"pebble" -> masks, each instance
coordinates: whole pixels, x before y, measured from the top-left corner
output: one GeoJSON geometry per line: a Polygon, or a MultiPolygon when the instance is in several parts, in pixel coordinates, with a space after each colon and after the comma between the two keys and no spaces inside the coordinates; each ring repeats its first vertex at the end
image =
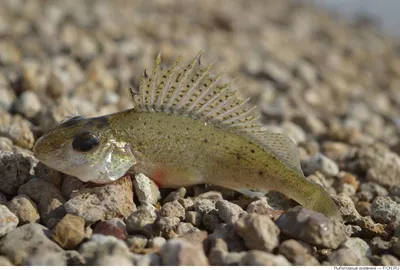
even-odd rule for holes
{"type": "Polygon", "coordinates": [[[5,195],[1,193],[0,194],[0,204],[7,205],[8,201],[5,195]]]}
{"type": "Polygon", "coordinates": [[[360,214],[362,216],[370,216],[371,207],[371,203],[363,201],[358,201],[355,205],[356,209],[360,214]]]}
{"type": "Polygon", "coordinates": [[[14,148],[13,143],[9,138],[0,136],[0,150],[4,152],[13,152],[14,148]]]}
{"type": "Polygon", "coordinates": [[[158,201],[161,197],[160,192],[157,186],[153,181],[143,174],[141,173],[140,173],[136,175],[134,181],[133,179],[133,184],[136,196],[137,196],[139,201],[141,205],[143,205],[147,203],[149,204],[156,205],[158,201]]]}
{"type": "Polygon", "coordinates": [[[122,240],[125,240],[127,236],[127,232],[125,223],[120,219],[118,218],[112,218],[112,219],[101,221],[94,226],[93,233],[94,234],[110,235],[122,240]]]}
{"type": "Polygon", "coordinates": [[[34,92],[30,90],[24,92],[19,96],[14,105],[15,109],[18,113],[20,113],[26,117],[27,118],[32,118],[36,116],[39,112],[41,109],[41,104],[39,99],[35,92],[34,92]]]}
{"type": "Polygon", "coordinates": [[[128,236],[125,240],[126,243],[130,250],[134,251],[139,250],[141,250],[145,248],[148,242],[148,240],[145,236],[141,235],[134,235],[132,236],[128,236]]]}
{"type": "Polygon", "coordinates": [[[354,222],[360,218],[361,217],[359,213],[357,211],[353,202],[350,197],[349,197],[345,195],[335,195],[337,196],[332,196],[332,198],[338,207],[341,215],[344,221],[347,222],[354,222]]]}
{"type": "Polygon", "coordinates": [[[68,266],[80,266],[84,265],[84,259],[80,253],[78,251],[74,250],[68,250],[64,252],[66,253],[65,254],[66,260],[68,266]]]}
{"type": "Polygon", "coordinates": [[[193,211],[187,211],[185,215],[185,221],[188,222],[189,222],[195,226],[198,227],[201,225],[202,219],[202,215],[200,213],[193,211]]]}
{"type": "Polygon", "coordinates": [[[312,252],[311,246],[303,242],[297,241],[293,239],[289,239],[282,242],[279,247],[278,252],[286,257],[289,261],[295,265],[303,265],[314,266],[319,265],[319,263],[317,259],[311,255],[311,250],[312,252]]]}
{"type": "Polygon", "coordinates": [[[200,247],[198,248],[204,248],[206,251],[208,248],[208,233],[205,231],[200,231],[198,228],[197,231],[195,231],[189,232],[180,236],[179,239],[181,239],[191,243],[200,247]]]}
{"type": "Polygon", "coordinates": [[[385,224],[375,223],[370,216],[364,216],[366,217],[362,217],[355,222],[355,225],[359,226],[361,228],[361,232],[359,232],[359,236],[362,237],[371,238],[377,236],[381,236],[387,235],[385,224]]]}
{"type": "Polygon", "coordinates": [[[13,265],[10,260],[6,257],[4,256],[0,256],[0,266],[13,266],[13,265]]]}
{"type": "Polygon", "coordinates": [[[148,242],[148,247],[156,249],[160,249],[166,242],[166,240],[165,238],[160,236],[155,236],[157,237],[151,238],[148,242]]]}
{"type": "Polygon", "coordinates": [[[19,221],[19,225],[21,225],[32,222],[38,222],[40,221],[40,217],[38,209],[35,203],[28,196],[24,195],[16,195],[7,205],[7,206],[10,210],[12,212],[17,216],[19,221]]]}
{"type": "Polygon", "coordinates": [[[276,255],[269,253],[257,250],[253,250],[248,252],[241,258],[239,265],[244,266],[291,266],[291,264],[284,256],[280,255],[276,255]]]}
{"type": "Polygon", "coordinates": [[[167,241],[165,245],[161,248],[160,253],[163,265],[172,266],[205,266],[209,265],[208,261],[203,249],[199,249],[198,246],[184,240],[178,239],[172,239],[167,241]]]}
{"type": "Polygon", "coordinates": [[[2,172],[0,175],[0,192],[6,195],[13,196],[17,194],[19,187],[25,183],[28,179],[31,174],[33,165],[32,159],[20,153],[4,152],[0,150],[0,171],[2,172]]]}
{"type": "Polygon", "coordinates": [[[73,249],[79,245],[83,240],[85,236],[85,223],[84,219],[78,216],[67,214],[57,223],[51,232],[52,239],[65,249],[73,249]]]}
{"type": "Polygon", "coordinates": [[[391,240],[391,252],[395,255],[399,257],[400,257],[400,238],[398,237],[393,237],[391,240]]]}
{"type": "Polygon", "coordinates": [[[170,217],[176,217],[182,220],[185,218],[185,210],[181,204],[178,201],[174,200],[176,201],[169,202],[164,204],[160,210],[159,212],[161,216],[170,217]]]}
{"type": "Polygon", "coordinates": [[[390,242],[388,241],[384,241],[381,237],[377,236],[378,237],[374,237],[371,241],[368,241],[372,251],[372,254],[380,254],[384,253],[388,251],[390,247],[390,242]]]}
{"type": "Polygon", "coordinates": [[[400,157],[395,153],[390,151],[387,147],[380,144],[373,144],[371,145],[366,145],[361,147],[358,152],[358,157],[360,161],[360,166],[366,171],[367,175],[367,181],[372,181],[384,186],[391,187],[400,184],[400,157]]]}
{"type": "Polygon", "coordinates": [[[59,255],[55,255],[61,260],[64,260],[61,258],[63,252],[62,248],[48,238],[50,231],[45,227],[39,224],[35,223],[29,223],[15,229],[11,232],[4,236],[0,241],[0,250],[1,254],[5,255],[15,265],[22,265],[26,261],[36,256],[36,251],[43,251],[50,255],[56,253],[59,255]]]}
{"type": "Polygon", "coordinates": [[[163,204],[177,200],[182,199],[185,197],[187,191],[186,190],[184,187],[181,187],[176,190],[171,192],[167,195],[163,201],[163,204]]]}
{"type": "Polygon", "coordinates": [[[212,234],[209,234],[209,240],[211,243],[216,241],[218,239],[223,239],[230,251],[237,252],[243,251],[246,247],[244,240],[236,233],[236,229],[234,225],[222,223],[218,224],[212,234]]]}
{"type": "Polygon", "coordinates": [[[359,257],[356,251],[346,248],[342,248],[337,250],[332,252],[333,253],[329,256],[329,260],[330,264],[334,265],[351,266],[356,266],[363,265],[368,266],[373,265],[371,261],[368,258],[364,257],[359,257]]]}
{"type": "Polygon", "coordinates": [[[174,238],[177,237],[176,230],[178,226],[180,223],[180,219],[176,217],[166,217],[160,216],[156,221],[156,223],[157,227],[161,233],[162,236],[168,239],[174,238]]]}
{"type": "Polygon", "coordinates": [[[192,198],[180,198],[182,199],[178,199],[178,202],[184,207],[185,211],[189,211],[194,209],[193,208],[194,202],[192,198]]]}
{"type": "Polygon", "coordinates": [[[2,97],[0,101],[0,110],[2,110],[9,111],[16,98],[15,93],[10,89],[5,86],[1,86],[0,84],[0,96],[2,97]]]}
{"type": "Polygon", "coordinates": [[[41,218],[45,225],[49,226],[53,219],[61,219],[65,214],[64,203],[65,201],[60,192],[54,184],[48,182],[38,178],[33,178],[28,182],[23,185],[19,188],[18,193],[26,195],[30,198],[39,206],[39,210],[41,218]],[[47,192],[42,192],[45,190],[47,192]]]}
{"type": "Polygon", "coordinates": [[[283,212],[283,210],[276,210],[271,207],[265,199],[260,199],[262,200],[259,200],[252,202],[247,206],[246,211],[251,214],[251,213],[263,215],[267,215],[274,221],[278,219],[279,217],[283,212]]]}
{"type": "Polygon", "coordinates": [[[400,260],[393,256],[389,254],[385,254],[381,256],[381,261],[380,265],[385,266],[393,266],[395,267],[400,265],[400,260]]]}
{"type": "Polygon", "coordinates": [[[31,126],[30,122],[26,120],[19,115],[12,116],[7,113],[0,111],[0,135],[8,138],[12,140],[14,144],[15,144],[23,148],[30,149],[33,147],[34,141],[34,136],[31,130],[31,126]]]}
{"type": "Polygon", "coordinates": [[[362,239],[358,237],[351,237],[348,239],[340,245],[340,248],[345,248],[353,250],[358,257],[370,257],[372,254],[371,248],[370,247],[367,242],[366,242],[362,239]]]}
{"type": "Polygon", "coordinates": [[[135,263],[134,262],[135,266],[160,266],[161,264],[161,258],[158,254],[152,253],[148,253],[150,254],[146,254],[134,259],[135,263]]]}
{"type": "Polygon", "coordinates": [[[157,214],[154,207],[153,207],[149,206],[141,206],[126,219],[126,226],[128,233],[137,233],[142,234],[148,237],[149,237],[153,236],[154,226],[154,224],[157,218],[157,214]]]}
{"type": "Polygon", "coordinates": [[[117,181],[107,185],[96,186],[92,188],[84,188],[73,194],[72,198],[64,204],[67,213],[80,216],[84,218],[86,222],[90,224],[102,220],[110,219],[115,217],[124,218],[128,217],[136,208],[133,199],[132,183],[129,177],[124,177],[117,181]]]}
{"type": "Polygon", "coordinates": [[[276,222],[282,233],[284,235],[288,237],[303,241],[310,244],[325,248],[331,248],[335,249],[349,237],[344,226],[339,220],[332,219],[314,211],[298,206],[297,206],[282,214],[276,222]]]}
{"type": "Polygon", "coordinates": [[[278,238],[280,231],[273,221],[268,216],[264,215],[252,214],[248,214],[238,219],[234,225],[237,234],[242,237],[246,244],[249,249],[255,249],[269,252],[279,245],[279,240],[278,238]]]}
{"type": "Polygon", "coordinates": [[[315,173],[313,172],[317,171],[321,172],[324,175],[328,177],[337,176],[339,172],[339,168],[337,164],[335,162],[324,155],[320,153],[316,153],[318,154],[313,155],[307,163],[304,169],[304,172],[309,175],[315,173]]]}
{"type": "MultiPolygon", "coordinates": [[[[63,175],[62,173],[51,168],[47,166],[40,162],[38,162],[38,163],[34,169],[36,177],[53,184],[58,188],[62,188],[61,187],[63,183],[63,175]]],[[[68,175],[67,178],[69,177],[68,175]]]]}
{"type": "Polygon", "coordinates": [[[186,222],[182,222],[178,224],[175,230],[175,233],[179,236],[180,236],[196,232],[199,232],[200,230],[192,225],[191,223],[186,222]]]}
{"type": "Polygon", "coordinates": [[[94,234],[90,240],[90,241],[84,243],[80,246],[79,251],[84,258],[87,265],[98,266],[113,266],[117,265],[124,266],[132,266],[134,257],[133,257],[124,241],[118,239],[112,236],[107,236],[99,234],[94,234]]]}
{"type": "Polygon", "coordinates": [[[218,215],[215,213],[207,213],[202,216],[202,223],[207,230],[207,231],[211,232],[214,231],[214,230],[218,224],[222,223],[221,222],[218,215]]]}
{"type": "Polygon", "coordinates": [[[216,208],[218,212],[219,217],[226,223],[229,224],[233,224],[245,213],[246,213],[241,207],[228,201],[224,200],[220,200],[216,202],[216,208]]]}
{"type": "Polygon", "coordinates": [[[4,205],[0,205],[0,237],[4,236],[5,235],[14,230],[17,226],[19,222],[18,217],[4,205]]]}
{"type": "Polygon", "coordinates": [[[397,203],[393,201],[388,197],[376,197],[372,203],[371,208],[371,216],[375,221],[386,224],[388,223],[392,223],[393,222],[396,226],[400,225],[400,204],[397,203]]]}

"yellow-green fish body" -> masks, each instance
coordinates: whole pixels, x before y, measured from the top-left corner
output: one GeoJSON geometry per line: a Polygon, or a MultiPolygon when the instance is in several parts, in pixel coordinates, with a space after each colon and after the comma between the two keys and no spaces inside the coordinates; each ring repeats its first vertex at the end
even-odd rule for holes
{"type": "Polygon", "coordinates": [[[177,187],[205,183],[221,186],[242,192],[276,190],[295,200],[303,206],[340,219],[337,207],[323,187],[307,180],[302,172],[296,147],[290,139],[284,135],[265,131],[259,123],[255,108],[249,108],[247,102],[238,99],[229,84],[221,85],[217,83],[220,76],[214,76],[209,73],[210,66],[203,68],[198,57],[185,67],[178,69],[179,58],[171,68],[165,71],[160,71],[160,55],[150,77],[146,73],[142,76],[139,93],[133,93],[134,105],[133,109],[106,116],[89,119],[75,117],[53,129],[37,141],[34,150],[36,155],[44,164],[85,181],[104,183],[116,180],[132,169],[145,174],[151,178],[159,185],[165,187],[177,187]]]}

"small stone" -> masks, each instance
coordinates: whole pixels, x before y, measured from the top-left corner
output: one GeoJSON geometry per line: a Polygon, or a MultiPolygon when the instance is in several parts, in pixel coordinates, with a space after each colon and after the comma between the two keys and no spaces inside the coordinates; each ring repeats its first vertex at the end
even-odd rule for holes
{"type": "Polygon", "coordinates": [[[145,236],[139,235],[134,235],[132,236],[128,236],[125,241],[130,250],[136,251],[134,250],[141,250],[145,248],[148,242],[148,240],[145,236]]]}
{"type": "Polygon", "coordinates": [[[161,264],[161,258],[158,254],[152,253],[148,253],[150,254],[146,254],[139,257],[141,258],[136,258],[135,261],[135,266],[160,266],[161,264]]]}
{"type": "Polygon", "coordinates": [[[185,215],[185,221],[188,222],[189,222],[195,226],[198,227],[201,225],[202,219],[202,215],[200,213],[193,211],[187,211],[185,215]]]}
{"type": "Polygon", "coordinates": [[[338,220],[329,218],[324,215],[299,206],[297,206],[282,214],[276,222],[282,233],[285,236],[303,241],[320,247],[331,248],[335,249],[348,238],[348,235],[343,224],[338,220]]]}
{"type": "Polygon", "coordinates": [[[331,265],[355,266],[364,265],[373,265],[370,260],[365,257],[358,257],[358,254],[353,250],[346,248],[342,248],[332,252],[332,253],[329,257],[329,261],[331,265]]]}
{"type": "Polygon", "coordinates": [[[358,201],[355,206],[357,211],[359,212],[361,216],[368,216],[370,215],[371,207],[371,203],[363,201],[358,201]]]}
{"type": "Polygon", "coordinates": [[[214,191],[212,190],[198,195],[197,196],[195,199],[195,200],[199,200],[204,199],[212,201],[214,203],[219,200],[223,200],[222,193],[218,191],[214,191]]]}
{"type": "Polygon", "coordinates": [[[25,183],[28,179],[31,174],[34,164],[31,158],[25,156],[21,153],[17,153],[7,152],[0,151],[0,171],[2,172],[0,175],[0,192],[8,195],[13,196],[17,194],[19,187],[25,183]]]}
{"type": "Polygon", "coordinates": [[[185,218],[185,210],[181,204],[178,201],[174,200],[176,201],[169,202],[164,204],[160,210],[160,214],[161,216],[170,217],[176,217],[182,220],[185,218]]]}
{"type": "Polygon", "coordinates": [[[254,266],[291,266],[291,264],[284,256],[280,255],[273,255],[273,254],[257,250],[253,250],[248,252],[242,258],[239,264],[239,265],[254,266]]]}
{"type": "Polygon", "coordinates": [[[308,244],[294,240],[295,239],[291,239],[283,241],[280,245],[278,252],[286,257],[289,261],[293,262],[295,261],[297,257],[309,255],[311,252],[311,248],[308,244]]]}
{"type": "Polygon", "coordinates": [[[400,264],[400,260],[399,260],[395,257],[389,254],[385,254],[381,256],[381,261],[380,265],[385,266],[393,266],[398,267],[400,264]]]}
{"type": "Polygon", "coordinates": [[[195,199],[193,207],[194,211],[201,213],[203,215],[207,214],[216,209],[215,206],[215,202],[212,201],[208,199],[195,199]]]}
{"type": "Polygon", "coordinates": [[[357,211],[353,202],[350,197],[349,197],[345,195],[338,195],[340,196],[335,195],[337,196],[332,196],[332,198],[338,207],[341,215],[344,221],[347,222],[353,222],[357,220],[361,217],[359,213],[357,211]]]}
{"type": "Polygon", "coordinates": [[[279,241],[278,236],[280,232],[279,228],[275,224],[268,216],[264,215],[252,214],[248,214],[238,219],[234,225],[237,233],[245,241],[246,245],[249,249],[255,249],[269,252],[279,245],[279,241]]]}
{"type": "Polygon", "coordinates": [[[1,237],[9,233],[14,230],[17,226],[19,222],[18,217],[12,212],[4,205],[0,205],[0,237],[1,237]]]}
{"type": "Polygon", "coordinates": [[[223,224],[218,224],[212,234],[210,234],[208,238],[211,243],[215,243],[218,239],[222,239],[227,245],[227,247],[231,251],[235,252],[239,252],[245,250],[246,248],[245,244],[243,240],[240,236],[236,234],[235,226],[234,225],[222,223],[223,224]]]}
{"type": "Polygon", "coordinates": [[[16,111],[28,118],[32,118],[36,116],[41,109],[41,104],[39,99],[35,92],[34,92],[30,90],[23,92],[18,98],[14,105],[16,111]]]}
{"type": "Polygon", "coordinates": [[[13,265],[10,260],[6,257],[4,256],[0,256],[0,266],[13,266],[13,265]]]}
{"type": "Polygon", "coordinates": [[[68,200],[71,198],[71,195],[77,192],[83,187],[84,183],[82,181],[75,177],[67,175],[63,181],[62,184],[61,188],[61,192],[64,198],[68,200]]]}
{"type": "Polygon", "coordinates": [[[385,225],[377,223],[374,222],[370,216],[364,216],[366,217],[362,217],[354,223],[361,228],[361,232],[359,232],[359,236],[362,237],[371,238],[377,236],[383,236],[387,235],[386,229],[385,225]]]}
{"type": "Polygon", "coordinates": [[[187,191],[186,190],[184,187],[180,187],[180,188],[176,190],[169,193],[167,197],[163,200],[163,204],[177,200],[182,199],[185,197],[187,191]]]}
{"type": "Polygon", "coordinates": [[[125,240],[127,236],[126,226],[124,222],[121,219],[117,218],[113,218],[105,221],[102,221],[96,224],[93,230],[93,234],[97,234],[108,235],[116,237],[118,239],[125,240]]]}
{"type": "Polygon", "coordinates": [[[9,138],[0,136],[0,151],[7,152],[13,152],[14,148],[13,143],[9,138]]]}
{"type": "Polygon", "coordinates": [[[186,241],[191,243],[195,245],[199,245],[201,248],[205,248],[206,247],[208,234],[206,231],[201,231],[197,229],[197,231],[187,232],[189,233],[183,234],[179,237],[179,238],[186,241]]]}
{"type": "Polygon", "coordinates": [[[368,257],[372,255],[371,249],[369,245],[362,239],[357,237],[352,237],[348,239],[340,245],[340,248],[345,248],[353,250],[358,257],[368,257]]]}
{"type": "Polygon", "coordinates": [[[158,201],[161,197],[160,192],[157,186],[153,181],[143,174],[141,173],[140,173],[135,176],[135,178],[133,181],[133,185],[135,190],[135,194],[136,194],[141,205],[148,203],[152,205],[156,205],[158,201]]]}
{"type": "Polygon", "coordinates": [[[328,177],[334,176],[338,176],[339,170],[338,165],[332,160],[320,153],[317,153],[311,157],[306,166],[304,169],[305,173],[309,174],[309,175],[314,173],[315,171],[319,171],[324,175],[328,177]]]}
{"type": "Polygon", "coordinates": [[[115,217],[122,218],[126,218],[134,211],[136,207],[133,201],[132,183],[129,177],[126,176],[111,184],[98,186],[93,188],[84,188],[73,194],[70,200],[64,204],[67,213],[80,216],[84,218],[86,222],[90,224],[100,220],[107,220],[115,217]]]}
{"type": "Polygon", "coordinates": [[[252,202],[247,206],[246,211],[251,214],[252,213],[262,215],[267,215],[274,221],[278,219],[279,217],[283,212],[282,210],[276,210],[271,207],[266,200],[262,199],[260,200],[259,200],[252,202]]]}
{"type": "Polygon", "coordinates": [[[126,224],[127,230],[130,233],[137,233],[142,234],[148,237],[149,237],[153,236],[154,226],[154,224],[157,218],[157,215],[155,211],[155,208],[150,206],[140,206],[137,211],[133,212],[126,220],[126,224]]]}
{"type": "Polygon", "coordinates": [[[74,250],[69,250],[65,252],[66,261],[68,266],[80,266],[84,265],[84,259],[80,253],[78,251],[74,250]]]}
{"type": "Polygon", "coordinates": [[[392,222],[396,224],[394,225],[400,225],[400,204],[397,203],[393,201],[388,197],[376,197],[372,203],[371,208],[371,216],[375,221],[386,224],[392,222]]]}
{"type": "Polygon", "coordinates": [[[32,222],[38,222],[40,221],[40,217],[39,212],[36,205],[28,196],[24,195],[19,195],[15,197],[8,203],[7,207],[17,216],[19,221],[19,225],[21,225],[32,222]]]}
{"type": "Polygon", "coordinates": [[[79,245],[83,241],[85,233],[84,228],[85,223],[84,219],[78,216],[67,214],[59,221],[53,229],[51,233],[52,239],[65,249],[73,249],[79,245]]]}
{"type": "Polygon", "coordinates": [[[178,199],[178,202],[184,207],[185,211],[189,211],[192,210],[194,203],[193,199],[191,198],[180,198],[182,199],[178,199]]]}
{"type": "Polygon", "coordinates": [[[207,213],[202,216],[202,222],[204,226],[207,230],[207,231],[211,232],[215,229],[217,225],[221,223],[217,214],[211,213],[207,213]]]}
{"type": "Polygon", "coordinates": [[[388,195],[388,190],[380,185],[376,183],[372,182],[365,182],[367,183],[363,183],[359,186],[359,190],[360,192],[364,191],[368,192],[373,195],[371,196],[374,198],[378,196],[384,197],[388,195]]]}
{"type": "Polygon", "coordinates": [[[24,266],[40,266],[44,265],[49,266],[65,266],[66,264],[66,257],[64,252],[62,253],[47,252],[46,250],[38,249],[34,251],[33,252],[33,256],[29,256],[23,263],[24,266]]]}
{"type": "Polygon", "coordinates": [[[150,248],[159,249],[166,243],[166,239],[163,237],[158,236],[156,237],[155,237],[149,240],[148,245],[150,248]]]}
{"type": "MultiPolygon", "coordinates": [[[[8,138],[12,140],[14,144],[15,144],[23,148],[30,149],[33,147],[34,141],[34,136],[31,130],[31,125],[29,121],[28,121],[18,114],[13,116],[7,113],[2,113],[0,110],[0,135],[8,138]]],[[[22,163],[19,160],[18,163],[22,163]]],[[[2,159],[0,156],[0,160],[2,159]]]]}
{"type": "Polygon", "coordinates": [[[179,236],[180,236],[196,232],[199,232],[200,230],[192,225],[191,223],[183,222],[182,222],[178,224],[175,230],[175,233],[179,236]]]}
{"type": "Polygon", "coordinates": [[[171,239],[161,248],[160,253],[162,260],[162,265],[173,266],[205,266],[209,265],[206,255],[204,253],[203,249],[199,249],[197,245],[194,245],[184,240],[178,239],[171,239]]]}
{"type": "Polygon", "coordinates": [[[370,145],[365,145],[360,148],[358,152],[358,156],[360,161],[360,166],[366,171],[367,175],[367,181],[375,182],[384,186],[391,187],[400,184],[400,157],[395,153],[389,150],[385,145],[381,144],[372,144],[370,145]]]}
{"type": "Polygon", "coordinates": [[[87,265],[98,266],[113,266],[117,265],[124,266],[133,266],[133,257],[124,241],[118,239],[112,236],[107,236],[99,234],[94,234],[90,240],[90,241],[84,243],[80,246],[79,251],[85,259],[87,265]]]}
{"type": "Polygon", "coordinates": [[[232,224],[236,222],[245,212],[241,207],[228,201],[224,200],[220,200],[216,202],[216,208],[218,212],[219,217],[226,223],[228,224],[232,224]]]}
{"type": "Polygon", "coordinates": [[[356,178],[357,177],[349,173],[340,173],[339,176],[340,181],[342,184],[346,184],[350,185],[354,188],[355,192],[359,187],[360,183],[359,182],[356,178]]]}
{"type": "Polygon", "coordinates": [[[176,217],[166,217],[162,216],[157,219],[156,224],[160,231],[163,237],[167,238],[168,239],[177,237],[176,230],[178,226],[180,223],[180,219],[176,217]]]}
{"type": "Polygon", "coordinates": [[[0,101],[0,110],[2,110],[9,111],[16,98],[15,94],[13,90],[7,87],[3,86],[0,85],[0,96],[2,97],[0,101]]]}
{"type": "Polygon", "coordinates": [[[36,251],[44,251],[48,254],[53,253],[58,253],[62,255],[63,250],[54,242],[47,237],[50,233],[48,229],[40,224],[34,223],[29,223],[15,229],[9,233],[0,240],[0,252],[9,258],[14,265],[22,265],[26,261],[36,256],[36,251]]]}
{"type": "Polygon", "coordinates": [[[17,193],[21,194],[25,194],[35,202],[39,207],[40,216],[42,220],[48,227],[52,219],[61,219],[65,214],[64,203],[65,201],[60,192],[55,185],[49,182],[37,178],[33,178],[33,179],[21,186],[17,193]]]}
{"type": "Polygon", "coordinates": [[[388,251],[390,247],[390,242],[388,241],[384,241],[381,237],[377,236],[378,237],[374,237],[369,243],[370,246],[372,251],[372,254],[381,254],[388,251]]]}

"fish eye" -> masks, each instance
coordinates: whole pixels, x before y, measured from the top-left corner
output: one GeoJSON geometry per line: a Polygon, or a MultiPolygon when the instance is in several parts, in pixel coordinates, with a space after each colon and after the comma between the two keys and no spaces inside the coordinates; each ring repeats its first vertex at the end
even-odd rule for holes
{"type": "Polygon", "coordinates": [[[87,152],[93,149],[97,146],[99,145],[99,141],[97,137],[92,133],[88,131],[81,131],[75,135],[72,145],[73,149],[80,152],[87,152]]]}

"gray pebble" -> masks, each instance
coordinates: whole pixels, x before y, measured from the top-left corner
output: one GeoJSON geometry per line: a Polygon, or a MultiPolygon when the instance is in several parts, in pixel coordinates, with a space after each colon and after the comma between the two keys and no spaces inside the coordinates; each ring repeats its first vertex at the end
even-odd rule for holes
{"type": "Polygon", "coordinates": [[[255,249],[269,252],[279,245],[279,241],[278,236],[280,232],[279,228],[275,224],[269,217],[265,215],[251,214],[247,214],[237,220],[234,226],[237,234],[242,237],[246,244],[249,249],[255,249]]]}
{"type": "Polygon", "coordinates": [[[77,192],[83,187],[84,183],[84,182],[73,176],[66,175],[63,181],[62,180],[61,192],[63,196],[66,200],[68,200],[73,196],[70,196],[77,192]]]}
{"type": "Polygon", "coordinates": [[[31,149],[34,144],[34,136],[31,130],[31,126],[30,122],[25,119],[21,116],[17,114],[17,115],[12,116],[6,112],[0,111],[0,135],[8,138],[12,140],[14,144],[15,144],[23,148],[31,149]]]}
{"type": "Polygon", "coordinates": [[[63,253],[63,250],[54,242],[49,239],[48,236],[50,232],[47,228],[39,224],[35,223],[29,223],[17,228],[13,231],[5,236],[0,240],[0,252],[8,257],[14,265],[21,265],[25,262],[35,257],[35,251],[39,250],[44,251],[48,254],[57,253],[63,253]]]}
{"type": "Polygon", "coordinates": [[[180,188],[174,191],[170,192],[167,196],[163,201],[163,204],[177,200],[182,199],[185,197],[186,193],[186,189],[184,187],[180,187],[180,188]]]}
{"type": "Polygon", "coordinates": [[[332,252],[332,253],[329,257],[329,262],[333,265],[354,266],[365,265],[370,266],[368,265],[373,265],[370,260],[365,257],[359,257],[357,251],[355,251],[351,249],[346,248],[342,248],[332,252]]]}
{"type": "Polygon", "coordinates": [[[332,160],[320,153],[316,153],[318,154],[313,155],[308,162],[305,167],[304,170],[307,174],[311,174],[315,172],[315,171],[319,171],[326,176],[330,177],[333,176],[337,176],[339,172],[339,169],[337,164],[332,160]]]}
{"type": "Polygon", "coordinates": [[[248,252],[241,258],[239,265],[246,266],[291,266],[291,264],[284,256],[280,255],[276,255],[269,253],[257,250],[253,250],[248,252]]]}
{"type": "Polygon", "coordinates": [[[15,110],[23,115],[28,118],[32,118],[36,116],[39,112],[41,109],[41,104],[39,99],[35,92],[31,91],[24,91],[18,98],[14,105],[15,106],[15,110]]]}
{"type": "Polygon", "coordinates": [[[389,223],[393,222],[395,224],[400,225],[400,204],[397,203],[392,200],[388,197],[376,197],[372,203],[371,208],[371,217],[376,221],[382,223],[389,223]]]}
{"type": "Polygon", "coordinates": [[[112,236],[107,236],[99,234],[94,234],[90,240],[90,241],[84,243],[80,246],[79,251],[82,255],[88,265],[108,266],[114,265],[129,266],[133,266],[133,256],[130,252],[127,246],[123,241],[116,238],[112,236]]]}
{"type": "Polygon", "coordinates": [[[358,257],[368,257],[372,255],[371,249],[369,245],[362,239],[357,237],[352,237],[348,239],[340,245],[340,248],[345,248],[353,250],[358,257]]]}
{"type": "Polygon", "coordinates": [[[147,203],[154,205],[156,205],[158,201],[160,198],[160,192],[157,186],[153,181],[143,174],[139,173],[140,174],[137,174],[133,180],[133,184],[135,192],[141,205],[143,205],[147,203]]]}
{"type": "Polygon", "coordinates": [[[195,226],[198,227],[201,225],[202,219],[202,215],[200,213],[193,211],[187,211],[185,215],[185,221],[188,222],[189,222],[195,226]]]}
{"type": "Polygon", "coordinates": [[[184,240],[176,239],[172,239],[167,241],[165,245],[161,248],[160,253],[162,260],[162,265],[173,266],[207,266],[208,262],[207,258],[203,250],[198,248],[198,246],[192,244],[184,240]]]}
{"type": "Polygon", "coordinates": [[[344,225],[338,220],[329,218],[319,213],[307,209],[300,206],[297,206],[282,214],[276,222],[283,235],[309,243],[320,247],[331,248],[335,249],[348,238],[348,235],[344,225]]]}
{"type": "Polygon", "coordinates": [[[218,212],[219,217],[226,223],[228,224],[232,224],[236,222],[240,216],[244,214],[245,212],[241,207],[235,204],[225,200],[221,200],[216,202],[216,208],[218,212]]]}
{"type": "Polygon", "coordinates": [[[128,233],[139,233],[143,234],[148,237],[149,237],[153,236],[154,224],[157,218],[157,215],[154,207],[153,207],[149,206],[141,206],[126,219],[126,226],[128,233]]]}
{"type": "Polygon", "coordinates": [[[161,216],[170,217],[176,217],[182,220],[185,218],[185,210],[181,204],[178,201],[174,200],[174,201],[166,203],[163,205],[159,212],[161,216]]]}

